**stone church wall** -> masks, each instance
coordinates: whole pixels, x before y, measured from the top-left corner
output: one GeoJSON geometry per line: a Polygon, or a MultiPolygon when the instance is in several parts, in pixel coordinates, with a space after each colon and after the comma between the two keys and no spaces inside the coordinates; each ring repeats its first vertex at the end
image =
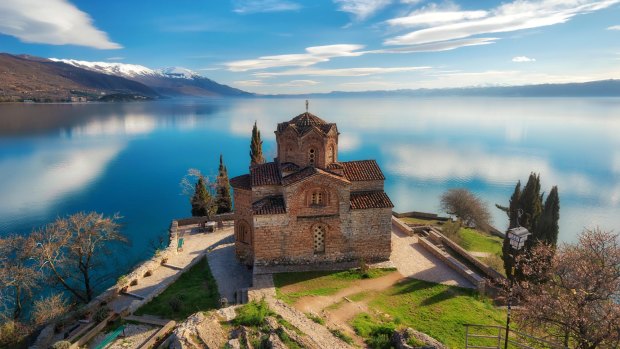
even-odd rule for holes
{"type": "Polygon", "coordinates": [[[238,188],[234,190],[234,198],[235,208],[234,212],[235,218],[235,250],[238,258],[250,264],[253,259],[252,248],[252,244],[255,240],[253,236],[253,224],[251,207],[252,197],[252,192],[249,190],[244,190],[238,188]],[[238,237],[239,229],[242,224],[245,224],[249,230],[249,241],[240,241],[238,237]]]}
{"type": "Polygon", "coordinates": [[[391,208],[380,208],[374,209],[351,210],[351,243],[353,251],[358,257],[362,257],[368,261],[376,261],[389,259],[391,251],[391,208]]]}

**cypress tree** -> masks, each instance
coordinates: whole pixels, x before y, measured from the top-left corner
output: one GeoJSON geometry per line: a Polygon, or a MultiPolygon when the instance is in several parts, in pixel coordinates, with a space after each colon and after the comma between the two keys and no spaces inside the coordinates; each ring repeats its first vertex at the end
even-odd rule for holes
{"type": "Polygon", "coordinates": [[[211,207],[211,196],[206,187],[204,177],[200,176],[195,186],[195,191],[190,201],[192,208],[192,216],[209,216],[211,207]]]}
{"type": "Polygon", "coordinates": [[[542,212],[542,201],[540,191],[540,176],[532,172],[529,177],[527,182],[522,192],[520,199],[519,208],[523,211],[523,215],[519,219],[519,225],[528,229],[531,233],[535,232],[536,225],[542,212]]]}
{"type": "Polygon", "coordinates": [[[544,207],[538,223],[537,234],[539,240],[551,245],[555,246],[557,243],[559,232],[559,212],[560,206],[558,188],[554,186],[545,201],[544,207]]]}
{"type": "Polygon", "coordinates": [[[252,130],[252,135],[250,147],[251,166],[252,166],[264,163],[265,161],[262,151],[262,142],[259,129],[258,131],[256,120],[252,130]]]}
{"type": "MultiPolygon", "coordinates": [[[[497,207],[507,213],[509,220],[509,229],[517,227],[518,223],[518,213],[520,208],[521,200],[521,185],[520,181],[518,181],[509,202],[509,207],[504,207],[496,204],[497,207]]],[[[510,242],[506,235],[504,239],[502,246],[502,256],[503,258],[505,271],[508,278],[512,278],[513,259],[511,256],[512,252],[510,242]]]]}
{"type": "Polygon", "coordinates": [[[217,194],[216,201],[217,209],[216,213],[218,214],[232,212],[232,201],[230,191],[230,187],[229,180],[226,167],[223,162],[223,157],[224,156],[220,155],[220,161],[217,180],[217,194]]]}

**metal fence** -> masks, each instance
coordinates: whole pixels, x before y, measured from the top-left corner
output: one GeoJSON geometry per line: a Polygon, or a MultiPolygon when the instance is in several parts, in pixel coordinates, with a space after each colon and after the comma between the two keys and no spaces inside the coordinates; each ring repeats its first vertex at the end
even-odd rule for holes
{"type": "MultiPolygon", "coordinates": [[[[465,349],[503,349],[505,344],[505,333],[506,327],[502,326],[492,325],[465,324],[465,349]]],[[[508,339],[508,348],[515,349],[568,349],[568,347],[510,329],[508,339]]]]}

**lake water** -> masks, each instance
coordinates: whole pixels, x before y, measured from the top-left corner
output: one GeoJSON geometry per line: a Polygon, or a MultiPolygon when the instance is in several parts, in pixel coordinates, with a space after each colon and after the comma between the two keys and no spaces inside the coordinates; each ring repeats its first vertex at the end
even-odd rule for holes
{"type": "MultiPolygon", "coordinates": [[[[152,253],[152,243],[165,234],[172,219],[191,215],[188,198],[180,195],[179,182],[189,168],[196,168],[207,174],[216,175],[219,153],[223,154],[231,177],[248,172],[251,125],[257,120],[264,140],[264,151],[270,160],[275,154],[274,132],[277,123],[287,120],[304,111],[303,99],[224,99],[220,100],[180,100],[119,104],[0,105],[0,234],[24,233],[64,215],[83,210],[122,214],[123,232],[132,239],[132,248],[118,257],[121,270],[146,258],[152,253]]],[[[559,187],[561,202],[561,241],[572,241],[585,226],[620,230],[620,99],[448,98],[404,98],[400,99],[319,99],[310,101],[310,112],[337,124],[340,132],[339,160],[377,159],[386,176],[386,191],[399,211],[439,211],[439,196],[448,188],[467,187],[489,203],[496,227],[504,229],[507,225],[505,214],[492,206],[496,203],[507,204],[517,179],[526,180],[531,171],[540,172],[544,191],[556,183],[559,187]]]]}

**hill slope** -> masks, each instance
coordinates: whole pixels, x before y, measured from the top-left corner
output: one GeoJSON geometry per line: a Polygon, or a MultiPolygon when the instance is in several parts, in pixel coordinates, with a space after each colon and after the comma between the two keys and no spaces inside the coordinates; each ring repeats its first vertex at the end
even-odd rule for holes
{"type": "Polygon", "coordinates": [[[83,96],[90,100],[96,100],[105,95],[117,95],[143,98],[155,98],[160,95],[151,88],[141,83],[118,76],[104,74],[97,72],[83,69],[70,65],[41,58],[29,56],[18,56],[0,53],[0,101],[17,101],[24,100],[47,101],[65,101],[76,96],[83,96]]]}
{"type": "Polygon", "coordinates": [[[253,94],[219,83],[202,76],[197,73],[187,69],[178,67],[174,67],[156,70],[144,66],[131,64],[100,62],[94,62],[52,58],[53,61],[61,62],[85,69],[111,75],[119,76],[142,83],[150,87],[159,93],[166,96],[184,96],[201,97],[224,96],[252,96],[253,94]]]}

